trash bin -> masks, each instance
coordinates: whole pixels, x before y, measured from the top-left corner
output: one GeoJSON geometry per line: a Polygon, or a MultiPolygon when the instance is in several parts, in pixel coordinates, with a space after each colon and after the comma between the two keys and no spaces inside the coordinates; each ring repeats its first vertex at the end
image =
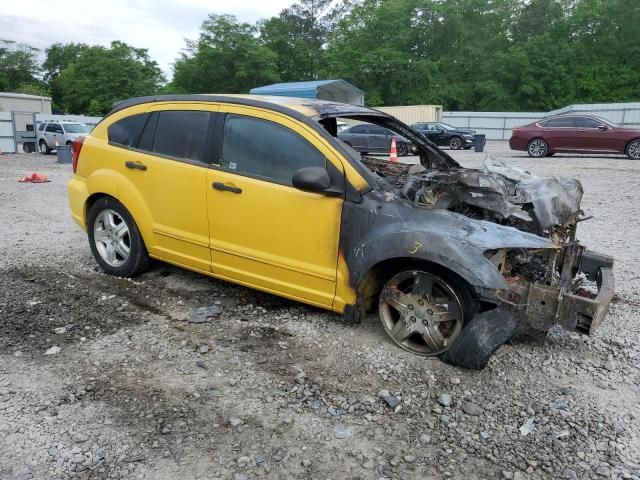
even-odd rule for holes
{"type": "Polygon", "coordinates": [[[474,146],[475,152],[483,152],[486,142],[486,136],[483,134],[475,134],[474,137],[474,146]]]}
{"type": "Polygon", "coordinates": [[[56,147],[57,155],[57,163],[72,163],[72,147],[69,145],[59,145],[56,147]]]}

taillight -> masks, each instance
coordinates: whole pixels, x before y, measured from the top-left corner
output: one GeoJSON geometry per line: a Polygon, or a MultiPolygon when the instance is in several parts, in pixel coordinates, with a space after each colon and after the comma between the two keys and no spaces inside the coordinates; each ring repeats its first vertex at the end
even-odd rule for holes
{"type": "Polygon", "coordinates": [[[83,144],[85,137],[83,136],[79,136],[73,141],[72,146],[72,167],[73,173],[76,173],[78,162],[79,157],[83,144]]]}

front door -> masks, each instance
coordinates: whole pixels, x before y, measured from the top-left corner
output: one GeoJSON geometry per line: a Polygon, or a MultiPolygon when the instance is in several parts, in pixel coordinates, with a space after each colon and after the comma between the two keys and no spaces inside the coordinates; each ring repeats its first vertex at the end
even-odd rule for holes
{"type": "Polygon", "coordinates": [[[272,112],[240,106],[222,105],[218,129],[221,147],[220,159],[208,173],[208,209],[211,240],[212,272],[220,277],[270,292],[321,306],[330,307],[335,295],[339,232],[343,199],[299,190],[292,186],[291,181],[294,172],[303,167],[320,166],[336,169],[343,175],[343,167],[331,149],[318,134],[289,118],[272,112]]]}
{"type": "MultiPolygon", "coordinates": [[[[126,199],[125,204],[142,204],[148,218],[147,223],[151,225],[146,242],[150,254],[163,260],[206,272],[210,271],[209,230],[207,211],[207,173],[212,159],[208,149],[207,134],[213,127],[216,113],[204,110],[218,108],[210,105],[186,104],[175,104],[168,109],[166,105],[153,105],[148,113],[138,116],[143,123],[141,133],[130,139],[124,133],[121,140],[117,137],[127,129],[118,128],[119,122],[112,125],[109,134],[111,143],[131,141],[131,149],[118,157],[122,159],[119,169],[132,185],[134,190],[128,189],[128,194],[136,197],[126,199]]],[[[132,124],[136,121],[135,117],[129,117],[132,124]]]]}

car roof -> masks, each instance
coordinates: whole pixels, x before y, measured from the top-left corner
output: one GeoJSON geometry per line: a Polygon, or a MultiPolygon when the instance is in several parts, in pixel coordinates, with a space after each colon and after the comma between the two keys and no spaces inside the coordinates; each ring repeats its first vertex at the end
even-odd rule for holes
{"type": "Polygon", "coordinates": [[[360,114],[386,116],[388,115],[380,111],[361,106],[322,100],[303,98],[279,96],[270,96],[243,94],[188,94],[184,95],[163,95],[143,97],[138,97],[118,102],[114,105],[112,110],[107,116],[118,111],[131,106],[147,103],[164,102],[178,102],[182,101],[193,102],[217,102],[230,103],[267,108],[288,113],[294,112],[309,118],[318,119],[328,117],[337,117],[347,115],[356,115],[360,114]]]}

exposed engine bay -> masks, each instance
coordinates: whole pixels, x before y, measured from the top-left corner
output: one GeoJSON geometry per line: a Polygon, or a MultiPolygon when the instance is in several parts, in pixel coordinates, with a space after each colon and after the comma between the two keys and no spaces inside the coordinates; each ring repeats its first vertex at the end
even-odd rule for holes
{"type": "Polygon", "coordinates": [[[516,228],[548,239],[554,244],[554,248],[532,249],[498,249],[485,252],[485,257],[490,260],[502,275],[509,288],[495,294],[498,302],[511,306],[513,311],[522,314],[524,331],[546,331],[556,323],[587,334],[593,332],[604,318],[613,291],[612,258],[591,253],[576,241],[577,224],[584,219],[580,205],[584,189],[578,180],[562,177],[544,178],[487,157],[480,169],[456,167],[445,169],[428,169],[423,166],[394,163],[372,157],[363,157],[362,162],[385,180],[389,188],[415,207],[429,209],[444,209],[478,220],[482,220],[516,228]],[[604,274],[610,287],[596,300],[604,274]]]}

